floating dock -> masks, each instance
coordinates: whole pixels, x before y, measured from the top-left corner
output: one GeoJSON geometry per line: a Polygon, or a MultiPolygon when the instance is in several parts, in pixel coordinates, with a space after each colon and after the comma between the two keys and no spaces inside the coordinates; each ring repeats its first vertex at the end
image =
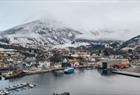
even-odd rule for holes
{"type": "Polygon", "coordinates": [[[136,77],[140,78],[140,73],[130,72],[126,71],[122,71],[116,70],[117,71],[112,71],[112,73],[124,75],[129,76],[136,77]]]}
{"type": "Polygon", "coordinates": [[[37,85],[34,85],[30,83],[20,83],[22,84],[15,85],[11,87],[5,88],[0,90],[0,95],[9,95],[12,91],[16,91],[24,88],[32,88],[36,86],[37,85]]]}

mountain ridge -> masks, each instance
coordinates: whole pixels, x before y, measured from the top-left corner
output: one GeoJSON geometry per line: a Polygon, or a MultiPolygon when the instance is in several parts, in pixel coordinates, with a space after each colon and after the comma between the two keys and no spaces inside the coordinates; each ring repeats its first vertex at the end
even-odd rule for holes
{"type": "Polygon", "coordinates": [[[140,46],[140,35],[138,35],[124,42],[120,47],[121,48],[129,47],[134,48],[135,48],[140,46]]]}
{"type": "Polygon", "coordinates": [[[57,23],[51,22],[46,22],[39,20],[35,20],[37,21],[34,21],[20,25],[4,31],[0,32],[0,41],[4,42],[11,45],[15,44],[16,45],[20,45],[24,47],[33,46],[35,46],[40,45],[38,46],[53,45],[62,44],[67,42],[72,41],[76,38],[76,35],[82,34],[78,31],[63,25],[57,23]]]}
{"type": "MultiPolygon", "coordinates": [[[[54,20],[46,19],[48,20],[36,20],[20,25],[14,27],[0,32],[0,44],[10,45],[26,47],[31,47],[35,48],[42,47],[53,47],[62,46],[66,47],[63,45],[68,44],[65,46],[72,46],[87,45],[91,44],[94,45],[98,45],[100,44],[106,46],[104,45],[109,45],[113,43],[117,43],[117,48],[120,45],[121,48],[127,46],[128,43],[132,43],[131,42],[130,40],[135,40],[132,42],[136,42],[136,40],[135,39],[140,36],[140,35],[131,39],[123,43],[122,42],[124,41],[112,39],[105,39],[108,35],[111,36],[113,36],[114,31],[112,30],[91,31],[84,33],[80,31],[74,29],[62,23],[58,22],[54,20]],[[99,38],[102,36],[104,36],[103,38],[99,38]],[[79,45],[76,45],[77,44],[79,45]]],[[[115,30],[115,34],[117,34],[118,36],[118,34],[115,30]]],[[[124,30],[123,33],[125,32],[124,30]]],[[[138,42],[140,42],[139,40],[138,42]]]]}

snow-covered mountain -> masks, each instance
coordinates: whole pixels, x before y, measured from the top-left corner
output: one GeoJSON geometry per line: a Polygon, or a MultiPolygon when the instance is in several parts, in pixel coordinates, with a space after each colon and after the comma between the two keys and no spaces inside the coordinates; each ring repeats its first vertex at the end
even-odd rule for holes
{"type": "Polygon", "coordinates": [[[58,45],[70,42],[74,40],[75,40],[76,36],[81,34],[80,32],[68,27],[67,26],[60,23],[56,21],[52,20],[37,20],[25,24],[14,27],[5,31],[0,32],[0,41],[1,43],[5,43],[11,45],[19,45],[25,47],[30,47],[45,46],[49,46],[58,45]]]}
{"type": "Polygon", "coordinates": [[[80,32],[59,22],[51,19],[40,19],[42,20],[37,20],[17,26],[7,30],[3,31],[0,32],[0,45],[10,45],[14,46],[31,47],[35,48],[42,47],[67,47],[71,46],[76,47],[83,45],[88,46],[86,45],[98,46],[100,45],[105,46],[109,46],[115,43],[115,46],[116,44],[118,48],[122,43],[119,39],[116,40],[112,38],[116,36],[123,38],[119,35],[122,35],[128,36],[131,34],[127,32],[129,31],[120,31],[107,30],[97,30],[82,32],[84,31],[80,32]],[[121,32],[121,34],[119,33],[121,32]],[[129,35],[126,35],[127,34],[129,35]]]}

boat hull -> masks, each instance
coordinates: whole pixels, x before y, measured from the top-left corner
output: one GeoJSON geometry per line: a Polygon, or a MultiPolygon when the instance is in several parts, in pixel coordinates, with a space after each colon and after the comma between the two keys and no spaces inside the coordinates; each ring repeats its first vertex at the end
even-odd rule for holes
{"type": "Polygon", "coordinates": [[[65,74],[69,74],[74,73],[74,68],[66,68],[65,70],[64,68],[64,72],[65,74]]]}
{"type": "Polygon", "coordinates": [[[24,72],[21,70],[17,70],[15,71],[11,74],[3,74],[3,75],[5,79],[9,79],[13,78],[20,77],[24,75],[24,72]]]}

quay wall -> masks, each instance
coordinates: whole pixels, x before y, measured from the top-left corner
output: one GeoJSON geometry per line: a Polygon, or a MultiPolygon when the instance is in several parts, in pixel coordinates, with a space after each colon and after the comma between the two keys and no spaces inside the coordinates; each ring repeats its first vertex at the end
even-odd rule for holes
{"type": "Polygon", "coordinates": [[[131,72],[125,71],[115,70],[117,71],[112,71],[112,73],[117,74],[129,76],[136,77],[140,78],[140,73],[131,72]]]}

